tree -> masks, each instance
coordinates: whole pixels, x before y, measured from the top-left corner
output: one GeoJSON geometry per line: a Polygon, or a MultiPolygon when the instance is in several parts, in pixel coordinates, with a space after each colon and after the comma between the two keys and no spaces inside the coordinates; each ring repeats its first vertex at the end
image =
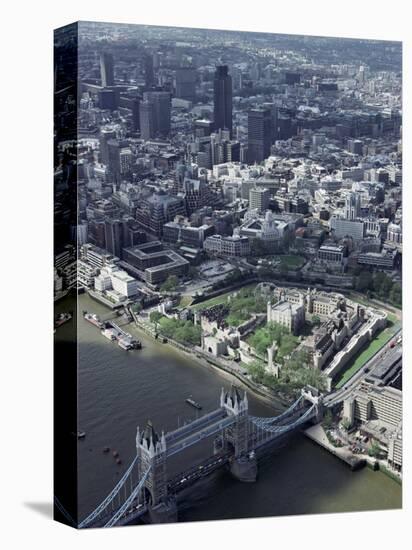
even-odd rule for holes
{"type": "Polygon", "coordinates": [[[158,311],[152,311],[149,316],[150,322],[155,324],[156,323],[160,321],[160,319],[164,316],[158,311]]]}
{"type": "Polygon", "coordinates": [[[372,276],[370,272],[368,271],[362,271],[359,275],[355,280],[355,289],[359,291],[364,291],[371,288],[372,284],[372,276]]]}
{"type": "Polygon", "coordinates": [[[174,275],[169,275],[168,277],[161,287],[161,291],[166,292],[170,292],[175,290],[178,284],[178,278],[174,275]]]}
{"type": "Polygon", "coordinates": [[[382,272],[377,272],[373,279],[373,289],[377,294],[379,296],[383,298],[387,298],[391,290],[393,283],[391,279],[386,274],[382,272]]]}
{"type": "Polygon", "coordinates": [[[319,316],[318,315],[314,315],[312,318],[312,324],[315,326],[319,326],[321,324],[321,320],[319,316]]]}
{"type": "Polygon", "coordinates": [[[254,361],[247,366],[247,368],[252,377],[253,380],[258,383],[262,383],[264,379],[265,375],[265,367],[263,363],[259,361],[254,361]]]}
{"type": "Polygon", "coordinates": [[[395,283],[392,287],[392,288],[389,294],[389,300],[395,305],[402,305],[402,287],[399,283],[395,283]]]}
{"type": "Polygon", "coordinates": [[[381,451],[380,445],[375,441],[373,441],[368,451],[368,454],[373,457],[378,458],[379,458],[381,451]]]}
{"type": "Polygon", "coordinates": [[[322,424],[325,429],[330,429],[332,426],[333,419],[331,411],[328,409],[325,413],[324,415],[322,424]]]}

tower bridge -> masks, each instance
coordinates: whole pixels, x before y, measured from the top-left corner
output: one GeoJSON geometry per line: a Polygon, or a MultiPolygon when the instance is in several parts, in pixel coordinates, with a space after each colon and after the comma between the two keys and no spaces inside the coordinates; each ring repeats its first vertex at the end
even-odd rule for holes
{"type": "Polygon", "coordinates": [[[247,394],[234,386],[228,391],[222,389],[219,408],[171,432],[158,434],[150,421],[142,431],[137,427],[136,442],[136,456],[114,488],[92,512],[78,524],[78,528],[97,527],[108,527],[133,523],[139,518],[147,522],[156,523],[177,521],[177,495],[199,480],[224,467],[229,468],[232,475],[240,481],[251,482],[256,480],[258,468],[257,459],[260,453],[285,435],[301,427],[308,422],[318,422],[322,419],[323,405],[322,395],[315,389],[309,386],[303,389],[298,399],[283,413],[274,417],[257,417],[249,415],[247,394]],[[168,466],[170,458],[209,438],[213,441],[212,454],[170,478],[168,466]]]}

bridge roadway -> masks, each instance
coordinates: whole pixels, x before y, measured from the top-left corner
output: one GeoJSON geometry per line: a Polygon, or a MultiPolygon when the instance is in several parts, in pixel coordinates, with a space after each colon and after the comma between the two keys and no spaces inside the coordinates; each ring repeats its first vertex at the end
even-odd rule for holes
{"type": "Polygon", "coordinates": [[[202,430],[210,424],[216,421],[223,420],[227,415],[226,411],[222,408],[219,408],[171,432],[168,432],[165,436],[167,446],[172,445],[183,439],[187,437],[196,431],[202,430]]]}
{"type": "Polygon", "coordinates": [[[208,476],[214,471],[228,463],[231,455],[231,452],[221,452],[214,455],[185,471],[180,473],[168,482],[168,490],[173,493],[177,493],[191,485],[200,478],[208,476]]]}
{"type": "Polygon", "coordinates": [[[236,417],[232,416],[227,416],[225,413],[225,417],[217,419],[212,422],[209,421],[200,431],[192,431],[185,437],[177,441],[171,446],[167,448],[166,455],[169,457],[199,442],[204,439],[216,434],[228,427],[236,421],[236,417]]]}

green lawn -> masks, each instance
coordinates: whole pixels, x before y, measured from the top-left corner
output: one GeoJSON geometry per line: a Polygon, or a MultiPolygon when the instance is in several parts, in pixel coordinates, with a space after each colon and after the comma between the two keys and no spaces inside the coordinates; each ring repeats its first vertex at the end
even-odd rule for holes
{"type": "MultiPolygon", "coordinates": [[[[227,301],[227,297],[237,291],[233,290],[232,291],[226,292],[215,297],[198,303],[198,304],[191,305],[190,308],[194,311],[198,311],[198,310],[207,308],[215,305],[224,303],[227,301]]],[[[247,286],[241,288],[249,288],[256,285],[245,285],[247,286]]]]}
{"type": "Polygon", "coordinates": [[[305,261],[301,256],[293,255],[276,255],[278,256],[273,256],[273,260],[274,259],[280,260],[281,263],[289,269],[292,270],[301,268],[304,265],[305,261]]]}
{"type": "Polygon", "coordinates": [[[225,303],[227,298],[233,291],[229,292],[227,292],[218,296],[198,303],[190,306],[190,307],[193,311],[197,311],[201,309],[207,308],[218,304],[225,303]]]}
{"type": "Polygon", "coordinates": [[[192,302],[193,298],[192,297],[187,295],[183,295],[180,299],[179,306],[177,307],[181,308],[185,308],[190,306],[192,302]]]}
{"type": "Polygon", "coordinates": [[[335,385],[336,390],[340,388],[357,372],[390,340],[399,327],[397,324],[393,324],[385,329],[377,336],[369,344],[355,360],[354,362],[350,363],[335,385]]]}

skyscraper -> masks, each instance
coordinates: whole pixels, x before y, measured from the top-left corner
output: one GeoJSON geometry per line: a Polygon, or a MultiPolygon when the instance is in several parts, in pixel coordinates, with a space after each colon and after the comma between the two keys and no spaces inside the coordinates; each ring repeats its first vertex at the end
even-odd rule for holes
{"type": "Polygon", "coordinates": [[[121,146],[120,142],[116,139],[109,139],[107,142],[108,166],[111,176],[114,182],[118,183],[121,181],[120,158],[120,152],[121,146]]]}
{"type": "Polygon", "coordinates": [[[125,222],[119,219],[108,218],[104,220],[105,226],[105,247],[108,252],[119,258],[122,258],[122,249],[127,246],[127,242],[125,238],[125,231],[127,227],[125,222]]]}
{"type": "Polygon", "coordinates": [[[227,129],[232,131],[232,79],[228,72],[228,68],[226,65],[216,66],[216,70],[214,76],[214,123],[215,131],[222,129],[227,129]]]}
{"type": "Polygon", "coordinates": [[[361,200],[359,192],[351,192],[346,196],[345,203],[345,218],[348,220],[355,220],[360,217],[361,213],[361,200]]]}
{"type": "Polygon", "coordinates": [[[138,98],[133,98],[131,101],[132,124],[132,128],[134,132],[140,129],[140,99],[138,98]]]}
{"type": "Polygon", "coordinates": [[[105,52],[100,55],[100,64],[101,80],[101,84],[103,87],[112,86],[114,85],[114,67],[113,58],[112,54],[108,53],[109,52],[105,52]]]}
{"type": "Polygon", "coordinates": [[[268,209],[269,205],[270,195],[270,191],[266,188],[257,187],[250,189],[249,196],[249,207],[252,209],[256,209],[260,211],[260,212],[264,212],[268,209]]]}
{"type": "MultiPolygon", "coordinates": [[[[164,91],[150,91],[143,94],[144,103],[148,102],[151,107],[145,107],[146,112],[148,112],[148,118],[152,117],[152,125],[151,137],[158,135],[164,137],[169,136],[171,125],[171,96],[170,92],[164,91]]],[[[142,117],[141,119],[141,125],[142,123],[142,117]]],[[[142,110],[140,112],[142,115],[142,110]]]]}
{"type": "Polygon", "coordinates": [[[155,136],[154,117],[154,112],[153,105],[148,100],[140,102],[139,109],[140,128],[141,138],[145,140],[149,140],[155,136]]]}
{"type": "Polygon", "coordinates": [[[270,155],[271,144],[272,140],[272,119],[271,110],[259,108],[250,110],[248,114],[248,163],[260,163],[270,155]]]}
{"type": "Polygon", "coordinates": [[[103,164],[108,165],[109,161],[108,142],[110,140],[116,140],[116,132],[113,128],[109,127],[103,127],[100,132],[99,142],[100,146],[100,160],[103,164]]]}
{"type": "Polygon", "coordinates": [[[176,70],[175,86],[176,90],[176,97],[179,98],[191,101],[194,101],[196,96],[196,70],[191,67],[184,67],[176,70]]]}
{"type": "Polygon", "coordinates": [[[144,58],[144,67],[145,85],[147,89],[151,88],[155,83],[154,67],[153,62],[153,56],[150,54],[146,54],[144,58]]]}

